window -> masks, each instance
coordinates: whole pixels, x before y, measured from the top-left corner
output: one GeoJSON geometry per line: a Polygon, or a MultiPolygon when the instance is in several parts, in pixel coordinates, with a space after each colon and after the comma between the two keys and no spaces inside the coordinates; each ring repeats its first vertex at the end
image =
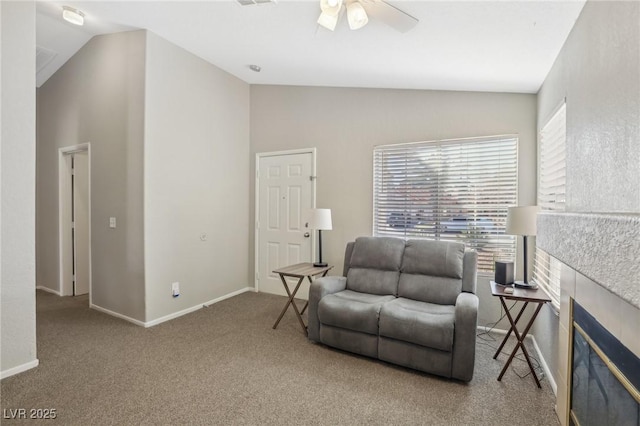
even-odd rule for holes
{"type": "MultiPolygon", "coordinates": [[[[566,198],[566,162],[565,157],[566,135],[566,107],[564,103],[560,108],[540,131],[540,150],[538,196],[538,204],[543,211],[564,211],[566,198]]],[[[560,286],[560,275],[561,263],[542,250],[536,248],[534,264],[534,280],[549,293],[555,306],[559,308],[560,286]]]]}
{"type": "Polygon", "coordinates": [[[382,146],[374,148],[373,234],[377,236],[393,236],[407,239],[416,238],[463,242],[467,247],[478,252],[478,270],[488,272],[493,271],[495,259],[512,260],[515,256],[515,236],[505,234],[507,208],[517,203],[517,136],[424,142],[382,146]]]}

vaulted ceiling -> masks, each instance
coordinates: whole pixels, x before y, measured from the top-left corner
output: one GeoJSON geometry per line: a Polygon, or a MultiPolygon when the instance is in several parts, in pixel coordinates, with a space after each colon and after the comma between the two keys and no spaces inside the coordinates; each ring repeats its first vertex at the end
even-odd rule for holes
{"type": "Polygon", "coordinates": [[[39,49],[37,85],[41,85],[94,35],[137,29],[148,29],[250,84],[261,84],[481,91],[536,93],[546,76],[584,5],[584,0],[568,1],[388,1],[393,5],[419,19],[418,25],[407,33],[401,33],[373,18],[361,30],[351,31],[343,15],[334,33],[315,24],[320,13],[319,0],[292,1],[282,0],[271,4],[242,6],[236,0],[195,1],[71,1],[37,1],[37,42],[39,49]],[[85,25],[80,28],[61,19],[63,5],[79,8],[85,15],[85,25]],[[260,65],[261,73],[250,70],[250,64],[260,65]]]}

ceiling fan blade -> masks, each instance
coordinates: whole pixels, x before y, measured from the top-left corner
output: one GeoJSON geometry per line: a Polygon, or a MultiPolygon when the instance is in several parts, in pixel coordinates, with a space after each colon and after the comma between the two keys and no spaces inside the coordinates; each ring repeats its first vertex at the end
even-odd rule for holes
{"type": "Polygon", "coordinates": [[[366,0],[361,2],[365,5],[367,15],[383,22],[402,33],[408,32],[418,24],[419,20],[394,6],[382,0],[366,0]]]}

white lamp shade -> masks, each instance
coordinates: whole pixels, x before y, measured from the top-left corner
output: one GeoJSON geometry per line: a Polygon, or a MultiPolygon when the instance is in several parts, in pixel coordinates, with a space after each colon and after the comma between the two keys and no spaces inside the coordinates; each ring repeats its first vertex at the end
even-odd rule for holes
{"type": "Polygon", "coordinates": [[[324,230],[332,230],[331,209],[311,209],[310,214],[308,225],[309,229],[324,230]]]}
{"type": "Polygon", "coordinates": [[[351,2],[347,4],[347,14],[349,26],[351,30],[356,30],[361,28],[365,26],[368,22],[368,17],[364,8],[360,2],[356,0],[351,2]]]}
{"type": "Polygon", "coordinates": [[[512,235],[535,236],[537,232],[536,221],[536,217],[539,210],[539,206],[528,206],[524,207],[509,207],[508,211],[506,227],[506,233],[512,235]]]}

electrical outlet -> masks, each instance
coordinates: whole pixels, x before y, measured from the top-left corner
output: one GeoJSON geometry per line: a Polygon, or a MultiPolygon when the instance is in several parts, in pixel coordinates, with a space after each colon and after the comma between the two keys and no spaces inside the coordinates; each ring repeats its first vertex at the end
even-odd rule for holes
{"type": "Polygon", "coordinates": [[[117,228],[116,227],[116,217],[110,217],[109,220],[109,227],[113,229],[117,228]]]}
{"type": "Polygon", "coordinates": [[[180,294],[180,284],[179,282],[176,282],[172,283],[172,295],[174,298],[179,296],[180,294]]]}

